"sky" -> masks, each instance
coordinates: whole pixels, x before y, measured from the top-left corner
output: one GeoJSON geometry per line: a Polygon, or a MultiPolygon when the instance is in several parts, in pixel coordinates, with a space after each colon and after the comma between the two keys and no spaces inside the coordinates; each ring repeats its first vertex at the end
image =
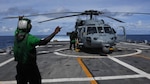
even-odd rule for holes
{"type": "MultiPolygon", "coordinates": [[[[65,12],[82,12],[86,10],[95,10],[109,12],[135,12],[150,13],[150,9],[149,4],[150,4],[150,0],[102,0],[0,0],[0,36],[10,35],[14,35],[17,26],[18,20],[17,18],[13,19],[4,19],[2,18],[13,16],[20,16],[25,15],[23,16],[37,14],[65,12]]],[[[109,16],[116,18],[125,22],[126,23],[120,23],[111,19],[100,17],[99,19],[103,18],[105,22],[109,24],[114,28],[115,28],[118,33],[122,33],[122,28],[121,30],[120,26],[124,26],[126,29],[126,33],[129,34],[150,34],[150,15],[138,14],[112,14],[109,16]]],[[[46,16],[42,15],[37,15],[39,16],[27,17],[28,18],[32,20],[32,29],[30,33],[36,35],[47,35],[51,34],[54,30],[56,26],[61,26],[62,28],[60,32],[59,31],[59,35],[66,35],[66,32],[70,32],[74,30],[74,27],[77,17],[73,17],[50,21],[42,23],[37,23],[40,21],[46,20],[52,18],[57,15],[51,15],[46,16]]],[[[62,15],[58,15],[56,16],[60,16],[62,15]]]]}

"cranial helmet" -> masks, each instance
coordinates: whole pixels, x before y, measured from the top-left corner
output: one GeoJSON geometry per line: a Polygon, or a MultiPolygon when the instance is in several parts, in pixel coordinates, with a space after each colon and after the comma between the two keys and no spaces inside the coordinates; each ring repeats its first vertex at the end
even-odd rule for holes
{"type": "Polygon", "coordinates": [[[27,30],[32,28],[31,24],[31,20],[30,20],[26,18],[22,18],[24,19],[20,19],[18,22],[18,29],[24,29],[22,30],[26,29],[27,29],[27,30]]]}

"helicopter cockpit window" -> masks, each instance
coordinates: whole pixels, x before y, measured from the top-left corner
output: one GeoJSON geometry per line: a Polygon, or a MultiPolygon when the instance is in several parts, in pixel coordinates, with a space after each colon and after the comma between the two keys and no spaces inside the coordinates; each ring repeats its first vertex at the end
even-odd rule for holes
{"type": "Polygon", "coordinates": [[[109,27],[104,27],[105,33],[113,33],[111,28],[109,27]]]}
{"type": "Polygon", "coordinates": [[[85,28],[83,28],[83,32],[85,32],[85,28]]]}
{"type": "Polygon", "coordinates": [[[112,30],[115,35],[116,32],[113,27],[112,29],[112,30]]]}
{"type": "Polygon", "coordinates": [[[92,34],[97,33],[96,28],[97,27],[88,27],[87,30],[87,34],[92,34]]]}
{"type": "Polygon", "coordinates": [[[98,27],[98,32],[100,33],[104,33],[104,31],[102,27],[98,27]]]}

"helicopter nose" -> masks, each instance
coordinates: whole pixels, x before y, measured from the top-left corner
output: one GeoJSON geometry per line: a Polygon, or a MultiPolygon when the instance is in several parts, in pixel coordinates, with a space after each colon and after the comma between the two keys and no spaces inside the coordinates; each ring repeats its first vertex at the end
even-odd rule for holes
{"type": "Polygon", "coordinates": [[[111,37],[113,38],[109,38],[112,40],[116,40],[116,37],[111,37]]]}
{"type": "Polygon", "coordinates": [[[91,41],[91,37],[86,37],[86,41],[91,41]]]}
{"type": "Polygon", "coordinates": [[[113,37],[109,39],[113,40],[115,38],[113,37]]]}
{"type": "Polygon", "coordinates": [[[91,37],[86,37],[87,44],[91,45],[91,37]]]}

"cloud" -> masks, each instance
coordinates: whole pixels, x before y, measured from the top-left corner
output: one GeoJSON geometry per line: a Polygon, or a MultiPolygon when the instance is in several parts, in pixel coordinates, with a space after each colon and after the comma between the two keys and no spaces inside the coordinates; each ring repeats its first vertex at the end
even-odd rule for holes
{"type": "Polygon", "coordinates": [[[137,23],[138,26],[141,26],[143,24],[141,20],[140,19],[137,23]]]}
{"type": "Polygon", "coordinates": [[[69,9],[67,9],[63,7],[59,7],[51,10],[53,11],[51,12],[58,12],[56,13],[67,12],[71,12],[71,10],[69,9]]]}
{"type": "Polygon", "coordinates": [[[49,28],[46,28],[44,29],[36,31],[39,33],[46,33],[50,32],[51,29],[49,28]]]}
{"type": "Polygon", "coordinates": [[[10,32],[14,31],[14,28],[8,28],[4,26],[3,26],[0,28],[0,32],[10,32]]]}
{"type": "MultiPolygon", "coordinates": [[[[134,0],[130,1],[126,0],[120,2],[119,0],[97,0],[93,1],[89,0],[79,0],[81,1],[73,0],[64,0],[60,2],[59,0],[50,1],[48,0],[39,0],[35,1],[27,0],[26,1],[18,0],[14,1],[10,0],[1,0],[0,3],[0,18],[6,17],[9,16],[28,15],[35,14],[54,13],[58,13],[59,14],[41,15],[33,17],[28,17],[31,18],[33,25],[33,33],[45,34],[49,34],[49,32],[52,32],[54,27],[55,28],[58,24],[59,25],[63,27],[61,32],[59,33],[65,33],[74,29],[74,24],[76,21],[76,17],[67,18],[54,20],[55,21],[51,21],[40,24],[36,23],[39,21],[41,21],[57,17],[64,16],[72,14],[77,14],[75,13],[69,13],[71,14],[61,13],[64,12],[83,12],[83,11],[92,9],[106,12],[106,15],[116,18],[125,22],[127,23],[121,24],[120,23],[108,18],[103,17],[99,19],[103,19],[107,22],[112,22],[113,25],[118,26],[122,25],[126,27],[127,29],[132,30],[133,28],[136,29],[145,28],[145,30],[150,29],[149,20],[148,18],[144,19],[142,15],[138,16],[135,16],[130,13],[122,13],[125,12],[148,12],[149,10],[149,1],[148,0],[144,2],[141,0],[134,0]],[[147,23],[144,21],[147,20],[147,23]],[[130,16],[132,17],[127,17],[130,16]],[[71,24],[69,23],[72,22],[71,24]],[[51,30],[49,29],[52,28],[51,30]]],[[[15,18],[14,22],[7,19],[7,20],[1,20],[0,25],[4,27],[2,27],[4,32],[12,31],[14,31],[10,28],[14,26],[14,29],[15,29],[17,22],[15,18]]]]}
{"type": "Polygon", "coordinates": [[[36,14],[38,13],[38,11],[34,9],[30,8],[20,8],[16,7],[12,7],[5,10],[2,10],[0,11],[0,15],[6,15],[4,16],[8,15],[6,16],[11,15],[17,15],[15,16],[23,15],[36,14]]]}
{"type": "Polygon", "coordinates": [[[57,7],[59,8],[51,9],[50,11],[43,13],[39,13],[39,15],[44,16],[50,18],[54,18],[66,16],[71,15],[78,14],[76,13],[75,13],[70,10],[63,7],[57,7]]]}
{"type": "Polygon", "coordinates": [[[40,16],[42,15],[35,17],[32,19],[33,22],[37,22],[49,19],[48,17],[44,16],[40,16]]]}

